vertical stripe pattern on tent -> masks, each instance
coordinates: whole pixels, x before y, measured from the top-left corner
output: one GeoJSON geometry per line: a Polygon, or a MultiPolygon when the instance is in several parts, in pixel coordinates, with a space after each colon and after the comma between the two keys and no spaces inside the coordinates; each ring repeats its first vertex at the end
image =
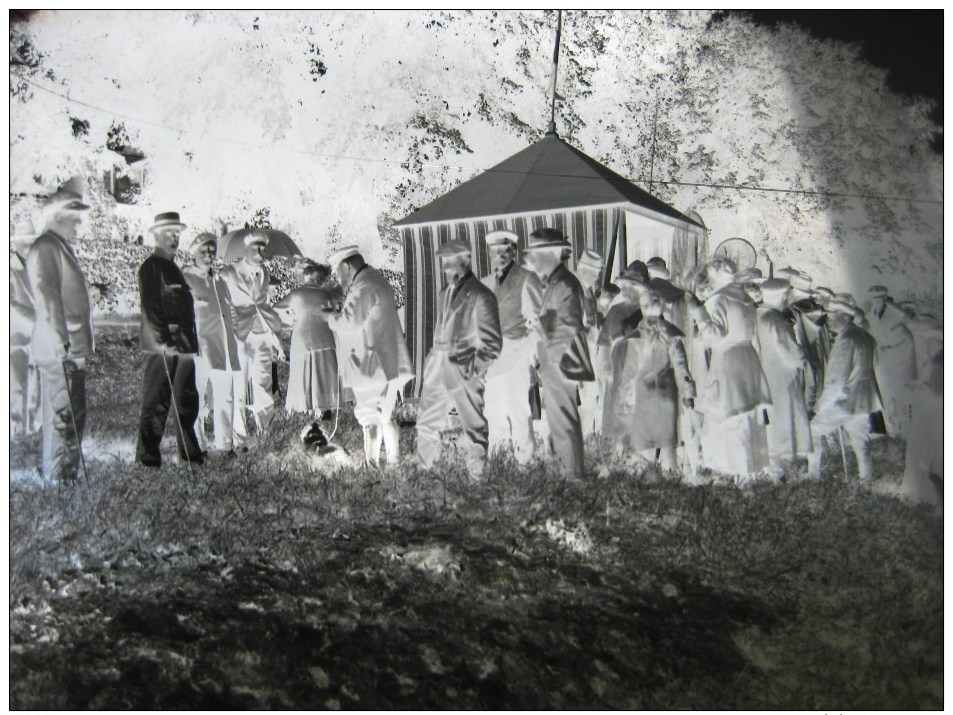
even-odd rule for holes
{"type": "MultiPolygon", "coordinates": [[[[404,314],[405,340],[413,362],[417,365],[417,356],[421,347],[419,339],[419,330],[422,323],[422,316],[418,315],[418,310],[421,303],[421,290],[423,286],[424,271],[421,264],[419,246],[416,239],[416,230],[405,228],[402,232],[404,252],[404,273],[405,295],[404,314]]],[[[403,396],[407,397],[412,396],[416,381],[405,386],[403,396]]]]}

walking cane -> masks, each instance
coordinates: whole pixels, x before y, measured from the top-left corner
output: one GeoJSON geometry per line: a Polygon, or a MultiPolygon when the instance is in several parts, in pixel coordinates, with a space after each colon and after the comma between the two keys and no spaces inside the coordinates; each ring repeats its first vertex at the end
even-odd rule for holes
{"type": "MultiPolygon", "coordinates": [[[[179,435],[184,448],[186,444],[184,429],[179,418],[176,400],[174,394],[174,389],[171,377],[166,360],[166,355],[163,351],[162,356],[162,362],[170,389],[171,406],[175,417],[175,421],[179,431],[179,435]]],[[[191,460],[187,454],[186,460],[191,479],[195,479],[191,464],[191,460]]]]}
{"type": "Polygon", "coordinates": [[[837,432],[839,441],[842,458],[843,467],[844,471],[845,483],[849,483],[848,476],[847,465],[846,452],[844,444],[843,435],[843,427],[839,427],[837,432]]]}
{"type": "Polygon", "coordinates": [[[61,363],[67,390],[67,398],[69,406],[70,414],[76,440],[77,450],[79,455],[85,482],[87,487],[89,487],[89,482],[87,469],[75,418],[72,402],[71,387],[71,382],[66,367],[67,357],[61,363]]]}

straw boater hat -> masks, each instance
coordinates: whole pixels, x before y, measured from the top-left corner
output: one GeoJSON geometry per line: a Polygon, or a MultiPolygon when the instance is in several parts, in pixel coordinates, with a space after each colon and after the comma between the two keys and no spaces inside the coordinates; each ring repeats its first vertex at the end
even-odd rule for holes
{"type": "Polygon", "coordinates": [[[82,202],[83,194],[83,185],[82,180],[78,177],[74,176],[46,198],[43,205],[48,207],[55,206],[65,209],[74,210],[88,210],[90,206],[82,202]]]}
{"type": "Polygon", "coordinates": [[[443,244],[437,249],[436,254],[438,258],[448,258],[461,255],[472,256],[471,249],[469,242],[457,239],[449,241],[443,244]]]}
{"type": "Polygon", "coordinates": [[[215,244],[217,248],[218,237],[211,233],[207,232],[203,232],[195,236],[190,244],[189,249],[192,254],[197,253],[199,249],[208,244],[215,244]]]}
{"type": "Polygon", "coordinates": [[[362,255],[357,245],[350,245],[341,248],[333,252],[329,255],[327,260],[332,269],[339,265],[340,263],[349,258],[362,255]]]}
{"type": "Polygon", "coordinates": [[[545,249],[560,249],[571,248],[571,244],[559,230],[551,228],[543,228],[535,231],[530,235],[526,251],[545,249]]]}
{"type": "Polygon", "coordinates": [[[485,241],[487,246],[510,245],[516,245],[518,242],[518,237],[516,233],[508,230],[494,230],[486,234],[485,241]]]}
{"type": "Polygon", "coordinates": [[[243,242],[246,247],[254,245],[262,245],[266,246],[269,244],[270,240],[267,234],[261,230],[253,230],[244,237],[243,242]]]}
{"type": "Polygon", "coordinates": [[[155,215],[154,224],[148,228],[149,231],[154,232],[160,229],[168,227],[176,227],[183,229],[187,226],[180,221],[180,217],[178,212],[165,212],[155,215]]]}

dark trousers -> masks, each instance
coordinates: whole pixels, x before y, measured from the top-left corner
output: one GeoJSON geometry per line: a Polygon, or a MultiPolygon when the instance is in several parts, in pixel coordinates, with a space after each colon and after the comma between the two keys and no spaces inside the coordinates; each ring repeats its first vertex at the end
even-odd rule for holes
{"type": "Polygon", "coordinates": [[[80,450],[85,428],[86,412],[86,369],[75,368],[71,362],[64,370],[64,362],[44,361],[39,364],[42,399],[42,456],[44,477],[61,482],[69,482],[76,479],[81,461],[80,450]]]}
{"type": "Polygon", "coordinates": [[[142,401],[136,457],[138,461],[144,464],[157,466],[161,463],[160,446],[170,408],[174,403],[175,411],[172,428],[175,435],[180,459],[191,461],[201,460],[202,451],[198,444],[194,427],[198,414],[199,402],[195,379],[195,367],[192,355],[165,355],[161,353],[149,353],[145,355],[142,385],[142,401]]]}
{"type": "Polygon", "coordinates": [[[584,451],[581,421],[578,409],[578,383],[567,379],[557,365],[547,361],[541,361],[540,370],[542,404],[547,416],[553,450],[562,470],[577,478],[582,478],[584,471],[584,451]]]}

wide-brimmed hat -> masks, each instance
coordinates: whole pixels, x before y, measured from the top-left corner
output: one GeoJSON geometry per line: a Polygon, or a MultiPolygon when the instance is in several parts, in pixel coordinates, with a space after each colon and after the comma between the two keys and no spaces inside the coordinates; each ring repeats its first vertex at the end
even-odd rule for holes
{"type": "Polygon", "coordinates": [[[467,241],[456,239],[447,242],[439,246],[436,252],[437,258],[447,258],[461,255],[472,256],[471,244],[467,241]]]}
{"type": "Polygon", "coordinates": [[[269,236],[263,230],[253,230],[243,238],[243,244],[247,247],[254,245],[258,245],[267,246],[270,242],[269,236]]]}
{"type": "Polygon", "coordinates": [[[185,228],[187,224],[181,223],[179,212],[164,212],[156,215],[153,224],[148,229],[151,233],[160,229],[168,227],[177,227],[181,229],[185,228]]]}
{"type": "Polygon", "coordinates": [[[766,279],[757,284],[760,289],[763,296],[768,294],[773,295],[781,294],[791,289],[791,285],[789,281],[781,278],[769,278],[771,279],[766,279]]]}
{"type": "Polygon", "coordinates": [[[843,313],[851,316],[855,322],[862,320],[864,316],[863,310],[839,298],[833,298],[824,308],[830,313],[843,313]]]}
{"type": "Polygon", "coordinates": [[[194,237],[189,246],[189,251],[194,254],[197,253],[200,248],[206,245],[211,244],[218,246],[218,238],[215,234],[208,232],[203,232],[194,237]]]}
{"type": "Polygon", "coordinates": [[[634,261],[617,277],[615,278],[615,282],[621,286],[625,285],[646,287],[649,283],[649,277],[647,269],[645,265],[642,261],[634,261]]]}
{"type": "Polygon", "coordinates": [[[333,268],[335,267],[345,260],[354,256],[363,257],[357,245],[348,245],[333,252],[329,255],[327,260],[329,265],[333,268]]]}
{"type": "Polygon", "coordinates": [[[64,209],[73,210],[88,210],[90,206],[82,202],[83,194],[83,181],[77,176],[72,177],[55,191],[46,198],[44,202],[44,206],[59,206],[64,209]]]}
{"type": "Polygon", "coordinates": [[[518,242],[518,235],[512,231],[506,230],[495,230],[488,232],[485,236],[485,241],[487,246],[509,245],[516,245],[518,242]]]}
{"type": "Polygon", "coordinates": [[[526,249],[527,251],[543,249],[560,249],[571,248],[571,244],[559,230],[551,228],[542,228],[536,230],[530,235],[526,249]]]}

